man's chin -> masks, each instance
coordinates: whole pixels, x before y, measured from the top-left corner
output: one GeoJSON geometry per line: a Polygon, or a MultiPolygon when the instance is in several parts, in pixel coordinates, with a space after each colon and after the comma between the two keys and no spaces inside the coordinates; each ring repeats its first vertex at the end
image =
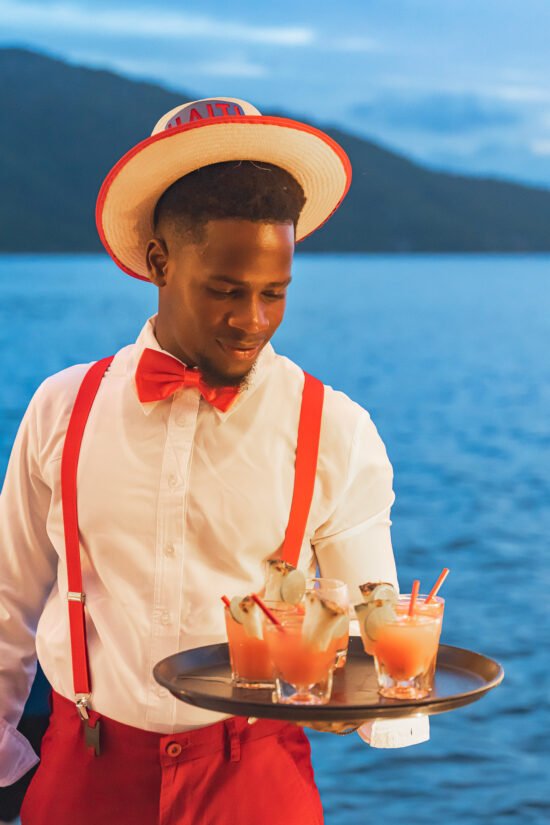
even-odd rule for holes
{"type": "Polygon", "coordinates": [[[252,364],[245,369],[239,365],[239,369],[234,371],[229,371],[220,367],[209,359],[205,358],[197,365],[201,372],[204,380],[210,387],[222,387],[229,386],[244,389],[248,382],[256,362],[252,364]]]}

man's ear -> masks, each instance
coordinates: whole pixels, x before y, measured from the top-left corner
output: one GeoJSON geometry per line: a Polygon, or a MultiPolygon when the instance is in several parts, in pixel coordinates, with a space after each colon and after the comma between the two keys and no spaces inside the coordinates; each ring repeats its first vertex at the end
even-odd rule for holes
{"type": "Polygon", "coordinates": [[[166,284],[166,272],[168,260],[168,251],[166,243],[161,237],[154,237],[149,241],[146,251],[146,263],[150,281],[160,288],[166,284]]]}

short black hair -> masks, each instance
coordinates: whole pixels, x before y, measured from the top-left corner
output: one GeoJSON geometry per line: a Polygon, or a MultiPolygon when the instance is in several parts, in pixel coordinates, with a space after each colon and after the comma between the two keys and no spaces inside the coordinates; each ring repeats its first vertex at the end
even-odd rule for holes
{"type": "Polygon", "coordinates": [[[208,221],[226,218],[243,219],[256,222],[279,223],[292,223],[295,228],[306,199],[302,186],[289,172],[278,166],[261,161],[243,160],[216,163],[202,167],[178,179],[162,195],[154,208],[153,225],[155,231],[162,220],[171,219],[181,231],[189,233],[193,241],[200,243],[203,237],[203,228],[208,221]]]}

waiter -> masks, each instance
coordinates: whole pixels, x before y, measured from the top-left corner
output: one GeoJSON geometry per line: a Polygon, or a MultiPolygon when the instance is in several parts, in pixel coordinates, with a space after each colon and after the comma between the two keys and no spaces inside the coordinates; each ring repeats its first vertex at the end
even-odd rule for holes
{"type": "Polygon", "coordinates": [[[110,171],[97,198],[97,226],[106,250],[123,271],[158,287],[158,313],[147,319],[136,341],[97,363],[74,365],[46,379],[37,390],[20,425],[8,467],[0,510],[0,785],[13,783],[36,763],[36,756],[16,728],[39,661],[53,689],[51,722],[42,744],[41,761],[23,804],[22,825],[226,825],[307,825],[322,822],[322,811],[311,768],[308,742],[300,727],[286,723],[228,717],[178,702],[152,678],[154,663],[177,651],[218,642],[225,637],[220,595],[243,595],[262,587],[265,559],[284,553],[292,541],[297,567],[347,581],[353,600],[364,580],[397,581],[389,531],[393,473],[383,444],[367,412],[344,395],[306,376],[296,364],[276,354],[269,342],[283,318],[295,244],[323,224],[343,200],[352,178],[348,157],[329,136],[303,123],[262,115],[246,101],[218,98],[183,104],[160,118],[150,137],[131,149],[110,171]]]}

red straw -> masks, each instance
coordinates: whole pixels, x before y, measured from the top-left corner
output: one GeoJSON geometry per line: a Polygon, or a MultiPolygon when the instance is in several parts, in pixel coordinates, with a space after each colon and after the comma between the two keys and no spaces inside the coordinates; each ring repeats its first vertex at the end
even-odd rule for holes
{"type": "Polygon", "coordinates": [[[227,596],[223,595],[221,598],[221,599],[228,608],[230,607],[230,601],[227,596]]]}
{"type": "Polygon", "coordinates": [[[263,602],[256,594],[251,594],[251,597],[264,613],[269,620],[274,624],[282,628],[282,624],[263,602]]]}
{"type": "Polygon", "coordinates": [[[436,595],[447,576],[449,572],[449,568],[444,568],[437,579],[432,589],[424,602],[426,603],[430,602],[436,595]]]}
{"type": "Polygon", "coordinates": [[[420,586],[420,580],[414,580],[412,588],[410,601],[408,611],[408,616],[412,617],[414,613],[415,605],[420,586]]]}

